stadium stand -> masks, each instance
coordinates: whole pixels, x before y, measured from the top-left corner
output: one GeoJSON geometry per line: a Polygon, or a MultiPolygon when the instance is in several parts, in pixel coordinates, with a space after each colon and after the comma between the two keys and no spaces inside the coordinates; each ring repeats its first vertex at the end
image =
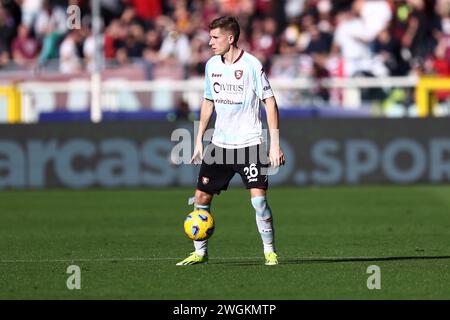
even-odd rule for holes
{"type": "MultiPolygon", "coordinates": [[[[356,77],[382,79],[390,77],[418,78],[426,75],[450,77],[450,0],[294,0],[275,1],[267,0],[192,0],[188,1],[136,0],[101,0],[103,68],[103,79],[109,79],[108,73],[114,73],[127,80],[126,74],[134,74],[133,79],[145,81],[202,79],[206,62],[211,54],[208,46],[209,36],[207,26],[209,21],[218,16],[228,14],[237,16],[243,29],[240,39],[240,47],[251,52],[261,60],[271,79],[289,80],[303,78],[314,80],[316,84],[299,90],[279,90],[281,108],[316,107],[368,107],[364,115],[372,114],[373,100],[383,115],[396,115],[395,106],[405,109],[414,104],[414,87],[406,79],[403,86],[391,87],[380,84],[374,87],[359,88],[355,99],[354,90],[322,85],[322,80],[330,78],[349,78],[356,77]]],[[[0,82],[5,83],[28,81],[38,81],[87,78],[93,67],[94,46],[91,25],[91,3],[87,0],[5,0],[0,8],[0,82]],[[68,29],[68,10],[69,6],[78,6],[81,15],[80,28],[68,29]]],[[[200,95],[153,93],[144,98],[140,97],[139,109],[170,110],[187,101],[194,112],[200,95]]],[[[448,109],[449,91],[441,90],[436,93],[436,100],[448,109]]],[[[123,107],[129,111],[136,108],[132,105],[123,107]]]]}

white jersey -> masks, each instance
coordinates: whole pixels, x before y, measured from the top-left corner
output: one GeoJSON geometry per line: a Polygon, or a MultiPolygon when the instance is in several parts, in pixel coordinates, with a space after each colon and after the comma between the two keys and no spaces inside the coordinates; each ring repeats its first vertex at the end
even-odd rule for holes
{"type": "Polygon", "coordinates": [[[263,142],[262,127],[260,111],[261,100],[271,97],[273,94],[270,84],[260,62],[252,55],[242,50],[240,55],[232,65],[226,65],[220,56],[216,55],[208,60],[205,71],[205,91],[204,98],[213,101],[217,115],[212,143],[220,147],[230,149],[241,148],[259,144],[263,142]]]}

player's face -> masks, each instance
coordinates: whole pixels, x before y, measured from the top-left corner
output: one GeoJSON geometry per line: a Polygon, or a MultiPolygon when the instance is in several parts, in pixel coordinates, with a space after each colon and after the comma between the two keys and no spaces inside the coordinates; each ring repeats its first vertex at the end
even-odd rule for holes
{"type": "Polygon", "coordinates": [[[233,36],[229,33],[219,28],[215,28],[217,29],[212,29],[210,32],[210,38],[209,45],[212,49],[215,55],[222,55],[229,51],[231,45],[233,41],[233,36]]]}

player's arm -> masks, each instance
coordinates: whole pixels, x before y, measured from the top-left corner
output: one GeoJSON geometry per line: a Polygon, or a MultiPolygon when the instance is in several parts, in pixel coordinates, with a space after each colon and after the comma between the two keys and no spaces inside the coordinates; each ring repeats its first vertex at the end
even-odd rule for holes
{"type": "Polygon", "coordinates": [[[265,106],[267,121],[270,137],[269,158],[272,166],[277,167],[285,164],[285,157],[280,145],[279,128],[279,112],[277,104],[274,95],[263,100],[265,106]]]}
{"type": "Polygon", "coordinates": [[[203,136],[207,128],[212,115],[214,109],[214,105],[213,101],[207,99],[203,99],[200,112],[200,117],[198,133],[196,138],[194,152],[192,157],[190,163],[193,163],[198,156],[203,161],[203,146],[202,139],[203,141],[203,136]]]}

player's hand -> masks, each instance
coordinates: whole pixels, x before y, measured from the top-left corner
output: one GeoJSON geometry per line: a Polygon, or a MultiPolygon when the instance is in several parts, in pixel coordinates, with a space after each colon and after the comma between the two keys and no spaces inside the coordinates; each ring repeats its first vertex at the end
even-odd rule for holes
{"type": "Polygon", "coordinates": [[[270,148],[269,155],[269,159],[272,166],[276,168],[285,164],[285,157],[282,149],[278,146],[271,146],[270,148]]]}
{"type": "Polygon", "coordinates": [[[200,143],[196,143],[194,150],[193,155],[190,161],[190,164],[194,163],[195,164],[200,164],[203,159],[203,145],[201,141],[200,143]]]}

